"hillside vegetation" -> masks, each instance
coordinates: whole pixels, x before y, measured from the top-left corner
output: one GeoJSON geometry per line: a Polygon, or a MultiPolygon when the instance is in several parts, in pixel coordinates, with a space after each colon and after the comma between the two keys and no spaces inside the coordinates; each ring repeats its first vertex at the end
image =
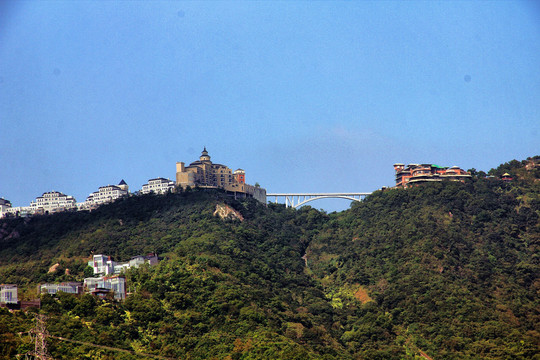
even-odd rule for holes
{"type": "MultiPolygon", "coordinates": [[[[158,266],[130,269],[126,274],[131,295],[122,303],[87,296],[43,295],[41,313],[46,314],[49,334],[88,343],[178,359],[411,359],[540,359],[540,309],[539,246],[540,185],[538,169],[524,169],[525,162],[513,161],[489,172],[495,176],[509,171],[516,179],[509,183],[485,178],[478,172],[469,183],[432,183],[408,189],[390,189],[373,193],[362,203],[354,203],[348,211],[329,214],[307,207],[296,210],[273,204],[266,207],[252,200],[236,201],[217,191],[193,191],[163,196],[146,195],[124,199],[89,213],[63,213],[26,219],[0,220],[0,283],[17,283],[27,298],[35,297],[37,283],[81,280],[92,273],[86,263],[92,254],[108,254],[121,261],[142,253],[157,252],[163,259],[158,266]],[[242,216],[223,218],[213,214],[226,205],[242,216]],[[58,262],[55,272],[48,270],[58,262]]],[[[0,308],[0,359],[11,359],[34,348],[26,333],[35,325],[32,312],[11,312],[0,308]]],[[[143,357],[118,351],[48,338],[49,353],[56,359],[139,359],[143,357]]]]}

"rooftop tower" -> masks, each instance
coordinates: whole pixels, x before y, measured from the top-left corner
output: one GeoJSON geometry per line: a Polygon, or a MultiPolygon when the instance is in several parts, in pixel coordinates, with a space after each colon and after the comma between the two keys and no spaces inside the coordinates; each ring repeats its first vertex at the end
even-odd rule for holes
{"type": "Polygon", "coordinates": [[[200,161],[210,161],[210,157],[207,151],[205,146],[200,157],[200,161]]]}

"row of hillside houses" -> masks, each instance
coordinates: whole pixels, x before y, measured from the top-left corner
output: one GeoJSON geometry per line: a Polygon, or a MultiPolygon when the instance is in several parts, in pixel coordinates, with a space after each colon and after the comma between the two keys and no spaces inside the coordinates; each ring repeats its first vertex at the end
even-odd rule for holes
{"type": "MultiPolygon", "coordinates": [[[[159,262],[157,254],[150,254],[146,256],[135,256],[127,262],[119,263],[112,260],[110,256],[102,255],[94,255],[88,264],[93,270],[94,277],[85,278],[83,282],[73,282],[51,283],[42,284],[38,286],[38,293],[55,295],[59,292],[74,294],[81,294],[86,292],[99,297],[104,297],[111,296],[115,299],[121,301],[125,299],[127,295],[126,279],[121,273],[125,270],[138,267],[144,264],[155,265],[159,262]]],[[[18,287],[14,284],[4,284],[0,286],[0,306],[4,307],[21,308],[21,301],[18,300],[18,287]]],[[[32,305],[36,306],[36,301],[23,303],[23,307],[32,305]]]]}
{"type": "MultiPolygon", "coordinates": [[[[232,196],[244,198],[251,197],[265,204],[266,200],[266,190],[257,185],[250,185],[246,183],[246,171],[239,169],[233,171],[225,165],[213,163],[205,147],[199,159],[187,165],[183,162],[176,162],[176,181],[163,178],[154,178],[149,180],[138,193],[143,194],[153,193],[158,194],[163,194],[174,191],[175,187],[180,187],[184,189],[188,187],[213,188],[223,189],[232,196]]],[[[110,185],[102,186],[87,197],[85,202],[77,203],[74,197],[55,191],[47,192],[40,196],[27,207],[13,207],[9,201],[0,197],[0,218],[11,215],[16,216],[26,216],[36,214],[49,214],[69,210],[93,210],[101,205],[129,195],[129,187],[123,179],[118,185],[110,185]]]]}
{"type": "MultiPolygon", "coordinates": [[[[13,207],[10,201],[0,197],[0,218],[11,215],[16,216],[25,216],[43,214],[50,214],[70,210],[93,210],[102,205],[130,195],[129,188],[123,179],[118,185],[110,185],[102,186],[96,191],[90,194],[84,202],[77,203],[75,197],[56,191],[46,192],[32,201],[30,205],[25,207],[13,207]]],[[[174,181],[162,178],[155,178],[148,181],[139,192],[141,194],[147,194],[151,193],[160,194],[164,194],[173,190],[175,186],[174,181]]]]}
{"type": "Polygon", "coordinates": [[[85,278],[83,284],[79,283],[44,284],[40,286],[39,293],[45,293],[54,294],[59,291],[62,291],[70,293],[79,294],[84,290],[94,295],[101,297],[108,296],[111,292],[116,300],[124,300],[126,297],[126,279],[120,274],[129,268],[136,268],[146,263],[151,266],[155,265],[159,262],[157,254],[151,254],[144,256],[139,255],[132,258],[129,261],[121,263],[113,261],[110,256],[98,254],[92,257],[88,264],[93,269],[93,273],[95,277],[85,278]]]}

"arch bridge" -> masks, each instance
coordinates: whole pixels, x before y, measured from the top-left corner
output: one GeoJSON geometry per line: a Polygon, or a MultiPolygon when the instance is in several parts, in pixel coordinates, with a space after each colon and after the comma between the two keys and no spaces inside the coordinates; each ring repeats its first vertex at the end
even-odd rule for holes
{"type": "Polygon", "coordinates": [[[290,207],[297,208],[302,206],[309,202],[321,199],[332,198],[338,198],[361,202],[364,198],[372,193],[370,192],[343,192],[341,193],[267,193],[267,199],[274,197],[275,203],[278,203],[278,199],[284,199],[286,207],[290,207]]]}

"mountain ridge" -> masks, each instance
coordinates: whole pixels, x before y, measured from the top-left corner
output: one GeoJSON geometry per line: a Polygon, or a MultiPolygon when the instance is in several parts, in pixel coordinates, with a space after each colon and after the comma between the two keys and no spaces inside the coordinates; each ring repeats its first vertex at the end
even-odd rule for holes
{"type": "MultiPolygon", "coordinates": [[[[509,183],[487,178],[476,171],[470,183],[442,182],[404,189],[378,191],[345,212],[327,214],[307,206],[296,210],[270,203],[267,208],[251,200],[237,201],[218,191],[193,191],[177,194],[128,198],[87,213],[69,213],[0,222],[0,282],[20,284],[30,298],[36,283],[78,280],[88,274],[87,259],[91,253],[108,254],[119,260],[154,251],[166,258],[157,266],[132,269],[125,274],[132,293],[123,304],[90,296],[42,295],[42,313],[49,315],[48,331],[55,336],[168,357],[202,359],[413,359],[421,356],[450,359],[530,359],[539,357],[539,243],[540,185],[536,168],[525,169],[527,162],[511,162],[490,171],[491,175],[511,171],[516,179],[509,183]],[[242,215],[244,221],[214,215],[218,207],[242,215]],[[50,265],[59,264],[57,271],[49,273],[50,265]]],[[[16,332],[29,331],[33,324],[29,315],[0,311],[0,347],[6,359],[31,347],[29,341],[12,336],[16,332]]],[[[133,359],[137,356],[50,339],[49,350],[58,359],[82,358],[133,359]]]]}

